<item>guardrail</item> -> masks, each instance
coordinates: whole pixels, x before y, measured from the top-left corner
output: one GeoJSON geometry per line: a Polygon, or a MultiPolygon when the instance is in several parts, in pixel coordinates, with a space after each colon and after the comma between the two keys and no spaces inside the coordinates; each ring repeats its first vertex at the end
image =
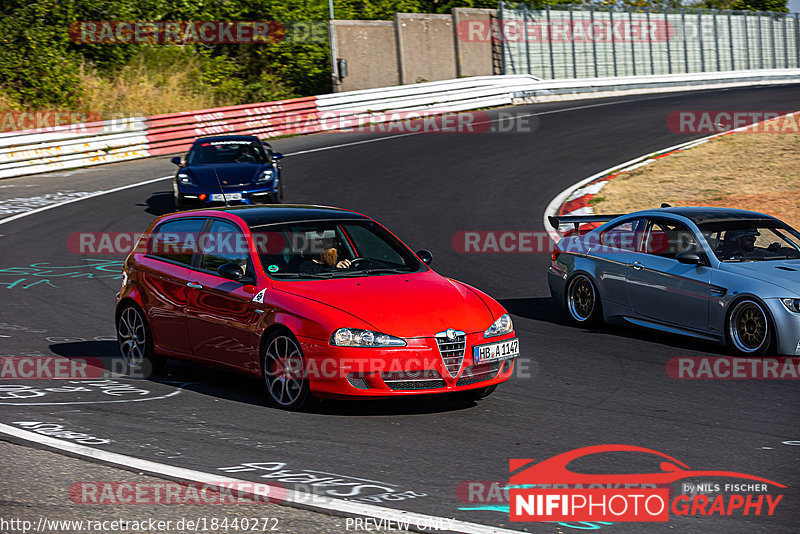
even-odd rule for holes
{"type": "Polygon", "coordinates": [[[543,81],[528,75],[476,77],[340,93],[279,101],[152,116],[136,117],[55,127],[47,131],[33,130],[0,133],[0,178],[40,173],[183,152],[187,150],[198,136],[225,134],[257,135],[261,139],[334,130],[343,124],[387,121],[386,112],[421,111],[434,114],[508,105],[515,103],[590,98],[609,95],[699,89],[713,87],[783,83],[800,83],[800,68],[687,75],[543,81]]]}

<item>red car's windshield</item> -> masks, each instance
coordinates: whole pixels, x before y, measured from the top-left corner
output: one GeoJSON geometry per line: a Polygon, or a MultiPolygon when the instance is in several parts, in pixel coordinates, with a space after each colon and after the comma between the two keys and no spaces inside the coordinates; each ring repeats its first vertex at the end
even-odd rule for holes
{"type": "Polygon", "coordinates": [[[373,221],[315,221],[301,223],[260,227],[251,230],[263,269],[269,275],[277,279],[290,278],[313,279],[415,272],[423,269],[423,265],[405,245],[373,221]]]}

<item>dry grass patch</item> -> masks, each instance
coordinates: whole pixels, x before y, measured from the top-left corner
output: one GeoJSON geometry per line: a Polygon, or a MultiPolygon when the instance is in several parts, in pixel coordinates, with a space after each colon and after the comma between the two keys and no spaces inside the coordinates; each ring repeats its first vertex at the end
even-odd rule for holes
{"type": "Polygon", "coordinates": [[[670,155],[633,171],[617,176],[606,185],[592,203],[596,214],[621,213],[657,207],[664,201],[674,206],[702,205],[707,206],[720,206],[760,211],[776,216],[796,228],[800,227],[800,133],[777,134],[741,132],[724,136],[693,148],[670,155]]]}

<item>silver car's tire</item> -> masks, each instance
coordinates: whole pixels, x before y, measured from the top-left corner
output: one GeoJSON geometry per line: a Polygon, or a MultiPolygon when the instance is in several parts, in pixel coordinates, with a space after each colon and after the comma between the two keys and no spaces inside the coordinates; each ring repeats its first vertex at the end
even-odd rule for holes
{"type": "Polygon", "coordinates": [[[299,345],[294,337],[287,331],[281,331],[271,334],[264,344],[261,361],[267,399],[275,407],[291,411],[299,411],[310,407],[315,399],[310,390],[309,382],[306,373],[305,359],[299,345]]]}
{"type": "Polygon", "coordinates": [[[565,298],[566,298],[566,307],[572,321],[582,325],[599,323],[602,317],[601,305],[598,291],[595,285],[589,277],[583,274],[579,274],[570,279],[567,286],[565,298]]]}
{"type": "Polygon", "coordinates": [[[770,347],[772,343],[772,327],[769,315],[763,305],[754,299],[746,298],[735,302],[728,318],[727,335],[730,348],[739,354],[748,355],[760,355],[765,353],[770,347]]]}

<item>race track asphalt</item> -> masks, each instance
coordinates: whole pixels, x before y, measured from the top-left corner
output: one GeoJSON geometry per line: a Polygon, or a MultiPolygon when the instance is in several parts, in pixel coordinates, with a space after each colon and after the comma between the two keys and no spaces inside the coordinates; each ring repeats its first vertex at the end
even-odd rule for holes
{"type": "MultiPolygon", "coordinates": [[[[164,378],[143,381],[117,380],[130,388],[116,391],[94,385],[74,392],[61,383],[16,380],[0,383],[0,422],[14,426],[21,422],[50,422],[112,442],[95,447],[205,472],[287,483],[335,478],[339,483],[317,485],[317,491],[390,507],[533,532],[575,532],[580,525],[510,524],[507,512],[471,509],[481,504],[460,502],[456,489],[462,481],[507,481],[509,458],[545,459],[579,447],[608,443],[637,445],[661,451],[695,468],[745,472],[789,485],[774,517],[673,517],[669,523],[596,525],[607,532],[796,532],[800,517],[800,447],[782,443],[800,440],[800,383],[796,381],[677,381],[666,376],[665,363],[673,357],[726,354],[721,347],[682,338],[614,327],[589,330],[570,326],[550,300],[545,276],[549,254],[462,254],[454,249],[453,236],[462,231],[543,231],[542,214],[549,201],[570,184],[618,163],[702,135],[679,135],[668,130],[665,118],[676,110],[797,110],[800,96],[797,86],[775,86],[521,106],[488,112],[532,116],[518,120],[534,126],[530,132],[414,135],[330,134],[273,141],[285,154],[286,202],[327,204],[358,210],[380,221],[415,249],[431,249],[437,272],[471,284],[500,300],[512,312],[522,351],[518,376],[478,404],[431,397],[398,401],[326,402],[318,413],[287,413],[266,407],[258,381],[172,360],[164,378]],[[377,494],[406,493],[405,500],[382,500],[377,494]]],[[[166,180],[68,204],[0,225],[0,355],[115,356],[113,312],[121,255],[75,255],[66,246],[73,232],[143,231],[155,216],[171,210],[171,185],[166,180]]],[[[175,171],[168,157],[106,166],[70,174],[20,178],[1,182],[38,191],[62,188],[83,192],[165,176],[175,171]]],[[[601,467],[624,473],[659,471],[649,457],[611,457],[601,467]]],[[[590,463],[575,468],[600,469],[590,463]]]]}

